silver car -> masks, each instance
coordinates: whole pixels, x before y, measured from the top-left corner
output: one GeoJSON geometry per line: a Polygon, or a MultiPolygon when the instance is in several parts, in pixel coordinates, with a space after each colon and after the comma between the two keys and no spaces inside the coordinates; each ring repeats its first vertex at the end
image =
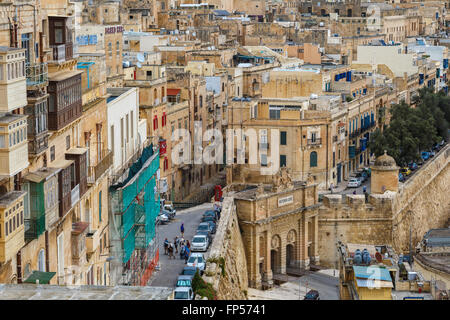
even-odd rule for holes
{"type": "Polygon", "coordinates": [[[208,238],[206,236],[202,235],[197,235],[193,237],[191,244],[191,251],[207,251],[209,244],[208,238]]]}

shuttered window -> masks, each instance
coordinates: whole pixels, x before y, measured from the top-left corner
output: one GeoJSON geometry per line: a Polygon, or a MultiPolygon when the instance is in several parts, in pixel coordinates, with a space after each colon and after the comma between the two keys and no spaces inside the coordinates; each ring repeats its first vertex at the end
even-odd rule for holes
{"type": "Polygon", "coordinates": [[[317,152],[313,151],[312,153],[311,151],[310,158],[310,167],[317,167],[317,152]]]}

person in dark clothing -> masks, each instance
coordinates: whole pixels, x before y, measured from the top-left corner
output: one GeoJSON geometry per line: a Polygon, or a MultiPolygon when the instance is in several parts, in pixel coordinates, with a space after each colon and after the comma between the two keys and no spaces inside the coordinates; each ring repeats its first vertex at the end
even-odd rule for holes
{"type": "Polygon", "coordinates": [[[186,264],[189,258],[190,252],[189,248],[186,247],[185,256],[184,254],[185,264],[186,264]]]}
{"type": "Polygon", "coordinates": [[[217,219],[220,220],[221,211],[219,209],[217,212],[217,219]]]}
{"type": "Polygon", "coordinates": [[[174,240],[175,253],[179,253],[178,252],[179,239],[177,235],[174,239],[174,240]]]}
{"type": "Polygon", "coordinates": [[[184,223],[182,223],[180,229],[182,238],[183,236],[184,238],[184,223]]]}
{"type": "Polygon", "coordinates": [[[189,240],[186,240],[186,245],[189,250],[190,248],[190,244],[189,240]]]}
{"type": "Polygon", "coordinates": [[[169,242],[167,238],[165,238],[164,243],[164,254],[166,255],[168,254],[168,250],[169,242]]]}

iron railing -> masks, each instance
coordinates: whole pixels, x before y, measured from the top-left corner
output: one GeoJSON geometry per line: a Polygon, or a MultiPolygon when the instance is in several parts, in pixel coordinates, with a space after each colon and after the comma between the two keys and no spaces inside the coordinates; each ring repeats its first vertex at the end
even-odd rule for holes
{"type": "Polygon", "coordinates": [[[316,138],[314,139],[308,139],[307,142],[308,145],[316,145],[321,144],[321,138],[316,138]]]}
{"type": "Polygon", "coordinates": [[[113,163],[113,154],[111,150],[105,149],[106,150],[102,150],[102,156],[100,161],[94,166],[89,166],[88,171],[88,183],[92,184],[100,178],[103,174],[113,163]]]}

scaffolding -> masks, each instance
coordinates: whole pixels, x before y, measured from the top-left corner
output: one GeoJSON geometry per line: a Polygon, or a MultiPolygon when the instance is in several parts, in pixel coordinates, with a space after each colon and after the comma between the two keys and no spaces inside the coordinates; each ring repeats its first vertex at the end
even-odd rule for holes
{"type": "Polygon", "coordinates": [[[160,197],[157,186],[157,179],[159,167],[159,150],[153,151],[153,146],[149,145],[144,151],[139,159],[130,167],[128,177],[125,181],[110,187],[111,207],[116,232],[111,233],[115,245],[120,248],[115,252],[120,260],[123,268],[122,273],[122,284],[129,285],[145,285],[159,257],[157,247],[155,222],[160,210],[160,197]]]}

